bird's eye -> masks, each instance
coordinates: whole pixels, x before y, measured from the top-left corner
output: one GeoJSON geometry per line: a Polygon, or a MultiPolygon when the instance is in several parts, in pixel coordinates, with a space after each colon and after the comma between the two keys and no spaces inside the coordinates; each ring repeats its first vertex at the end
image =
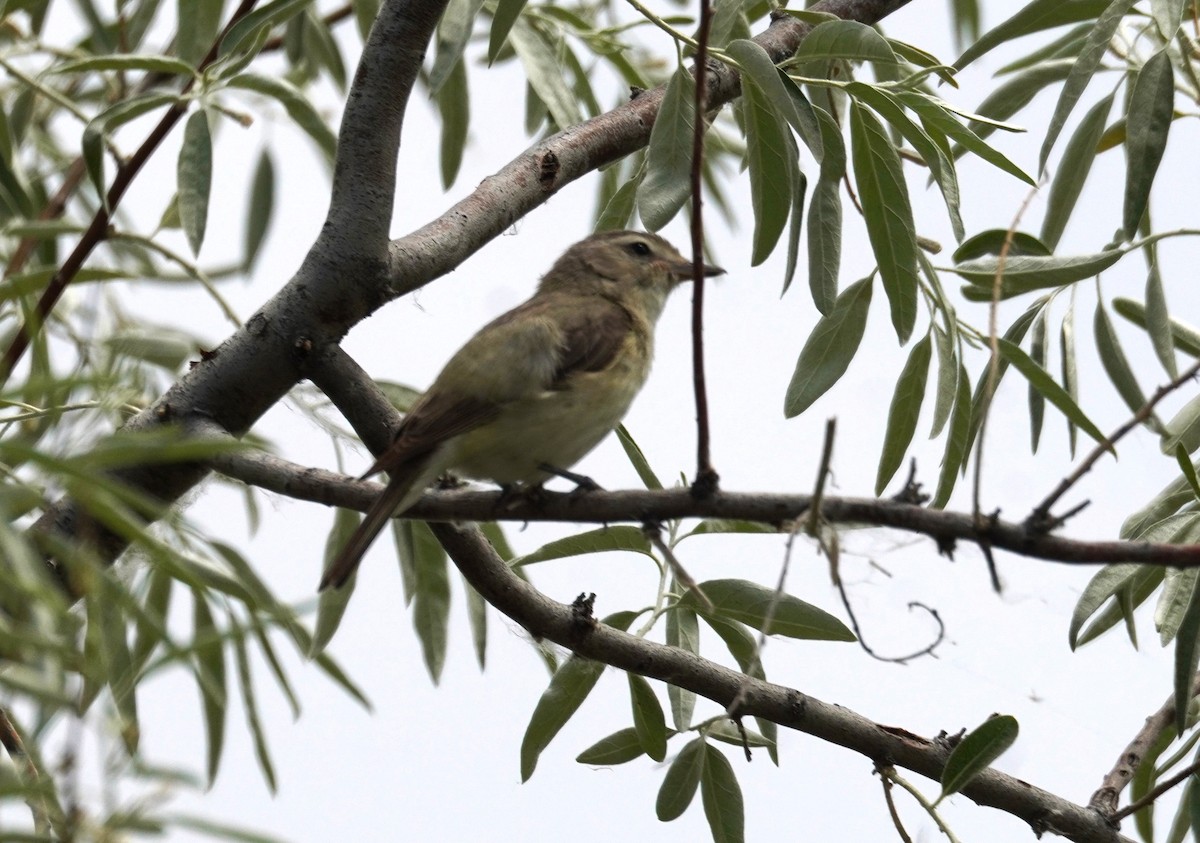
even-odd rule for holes
{"type": "Polygon", "coordinates": [[[642,241],[634,241],[628,245],[628,249],[635,255],[642,257],[648,256],[651,252],[650,246],[642,241]]]}

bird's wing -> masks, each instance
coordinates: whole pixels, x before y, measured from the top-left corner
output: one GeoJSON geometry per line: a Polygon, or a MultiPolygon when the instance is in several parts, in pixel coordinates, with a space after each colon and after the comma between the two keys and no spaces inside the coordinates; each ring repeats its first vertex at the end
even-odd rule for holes
{"type": "Polygon", "coordinates": [[[561,355],[551,386],[560,389],[572,374],[579,372],[598,372],[608,367],[621,351],[630,336],[634,326],[632,316],[621,306],[612,302],[606,302],[609,306],[602,309],[596,308],[594,301],[586,317],[578,310],[566,311],[560,323],[563,336],[561,355]]]}

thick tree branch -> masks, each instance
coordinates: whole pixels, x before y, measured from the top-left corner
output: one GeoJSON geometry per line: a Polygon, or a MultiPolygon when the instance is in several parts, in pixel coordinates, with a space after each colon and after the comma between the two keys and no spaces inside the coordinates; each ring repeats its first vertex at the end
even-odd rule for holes
{"type": "MultiPolygon", "coordinates": [[[[943,745],[896,728],[883,726],[843,707],[830,704],[786,687],[757,680],[681,649],[660,645],[583,618],[571,607],[553,601],[513,574],[476,528],[433,523],[432,530],[471,585],[491,603],[538,638],[546,638],[588,658],[690,690],[726,707],[738,696],[739,715],[761,717],[860,753],[876,763],[900,766],[937,780],[950,751],[943,745]]],[[[1079,843],[1114,843],[1127,841],[1096,812],[1004,774],[988,769],[961,791],[978,804],[1002,810],[1027,821],[1036,835],[1051,831],[1079,843]]]]}
{"type": "MultiPolygon", "coordinates": [[[[783,533],[790,522],[809,513],[813,498],[808,495],[719,492],[699,500],[686,489],[597,491],[584,494],[547,492],[536,501],[507,498],[499,491],[428,491],[403,517],[431,521],[585,522],[603,524],[695,518],[733,519],[776,525],[783,533]]],[[[831,524],[867,524],[930,536],[942,552],[960,539],[1004,550],[1023,557],[1074,564],[1098,564],[1126,562],[1177,567],[1200,567],[1200,545],[1180,545],[1133,541],[1089,541],[1044,534],[1023,524],[996,519],[980,524],[971,514],[943,511],[886,499],[825,496],[821,505],[822,520],[831,524]]],[[[228,477],[300,500],[365,511],[384,487],[371,481],[362,481],[325,469],[307,468],[270,455],[237,453],[214,457],[208,464],[228,477]]]]}

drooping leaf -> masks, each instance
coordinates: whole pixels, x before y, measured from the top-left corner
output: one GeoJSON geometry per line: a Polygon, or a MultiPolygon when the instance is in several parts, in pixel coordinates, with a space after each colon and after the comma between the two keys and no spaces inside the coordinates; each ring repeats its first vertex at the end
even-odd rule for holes
{"type": "Polygon", "coordinates": [[[1157,261],[1151,263],[1147,278],[1145,289],[1146,302],[1145,309],[1145,326],[1156,355],[1162,364],[1167,374],[1173,379],[1179,377],[1175,352],[1175,345],[1179,344],[1175,334],[1175,330],[1166,299],[1165,290],[1157,261]]]}
{"type": "Polygon", "coordinates": [[[637,188],[637,208],[643,224],[651,231],[657,231],[673,218],[689,197],[694,119],[695,82],[690,73],[681,64],[669,80],[659,112],[652,129],[646,155],[646,175],[637,188]]]}
{"type": "Polygon", "coordinates": [[[212,175],[212,145],[207,113],[202,108],[191,115],[185,125],[177,169],[178,187],[178,204],[180,220],[193,254],[198,255],[205,236],[212,175]]]}
{"type": "Polygon", "coordinates": [[[1100,15],[1109,4],[1109,0],[1033,0],[1007,19],[987,32],[968,48],[954,63],[954,67],[960,70],[999,45],[1020,37],[1063,25],[1092,19],[1100,15]]]}
{"type": "Polygon", "coordinates": [[[619,765],[643,756],[644,752],[636,731],[633,727],[627,727],[607,736],[586,749],[575,758],[578,763],[593,765],[619,765]]]}
{"type": "Polygon", "coordinates": [[[856,353],[864,332],[871,296],[873,279],[869,277],[850,286],[839,296],[829,314],[820,319],[802,349],[785,398],[784,412],[786,417],[791,418],[803,412],[841,378],[856,353]]]}
{"type": "Polygon", "coordinates": [[[435,97],[441,118],[440,160],[443,189],[451,187],[456,179],[460,169],[466,144],[470,117],[469,97],[466,68],[461,60],[453,66],[435,97]]]}
{"type": "Polygon", "coordinates": [[[914,345],[897,381],[889,411],[883,449],[877,473],[875,495],[880,495],[902,463],[915,432],[924,396],[932,354],[932,339],[927,335],[914,345]]]}
{"type": "Polygon", "coordinates": [[[1096,155],[1098,144],[1113,102],[1111,94],[1094,105],[1080,122],[1065,149],[1051,183],[1040,238],[1052,250],[1056,249],[1067,224],[1071,217],[1096,155]]]}
{"type": "Polygon", "coordinates": [[[752,80],[745,80],[743,87],[742,103],[746,130],[747,153],[753,214],[755,223],[752,243],[751,266],[757,266],[769,257],[781,235],[791,208],[798,164],[795,141],[785,129],[766,96],[752,80]]]}
{"type": "Polygon", "coordinates": [[[635,731],[644,751],[652,759],[659,762],[665,760],[667,748],[667,732],[663,710],[648,681],[642,676],[630,673],[628,677],[630,690],[632,711],[635,731]]]}
{"type": "Polygon", "coordinates": [[[659,789],[656,801],[656,815],[660,821],[669,822],[681,816],[690,804],[700,783],[701,775],[705,765],[705,741],[701,738],[696,738],[685,745],[670,765],[659,789]]]}
{"type": "Polygon", "coordinates": [[[842,236],[841,181],[845,173],[846,155],[841,133],[832,117],[825,110],[815,109],[819,123],[823,148],[820,171],[809,208],[807,230],[809,284],[814,303],[821,314],[830,316],[838,297],[838,282],[842,236]]]}
{"type": "Polygon", "coordinates": [[[528,0],[498,0],[493,17],[489,38],[487,57],[488,65],[494,63],[510,32],[524,8],[528,0]]]}
{"type": "Polygon", "coordinates": [[[250,188],[249,206],[247,216],[242,269],[248,273],[253,267],[265,238],[275,206],[275,177],[273,159],[264,147],[256,165],[250,188]]]}
{"type": "Polygon", "coordinates": [[[1126,237],[1133,237],[1147,208],[1152,185],[1164,153],[1172,121],[1175,88],[1172,64],[1168,50],[1163,48],[1148,59],[1138,74],[1130,98],[1127,126],[1126,150],[1128,163],[1124,198],[1123,227],[1126,237]]]}
{"type": "Polygon", "coordinates": [[[998,341],[1001,353],[1017,370],[1074,424],[1083,430],[1097,442],[1108,446],[1106,437],[1082,411],[1067,390],[1054,381],[1050,375],[1033,361],[1017,346],[1001,337],[998,341]]]}
{"type": "Polygon", "coordinates": [[[895,148],[879,120],[859,105],[852,104],[850,118],[854,171],[870,241],[878,263],[880,276],[891,307],[892,322],[901,343],[907,342],[915,324],[918,292],[916,231],[901,162],[895,148]]]}
{"type": "Polygon", "coordinates": [[[722,753],[713,746],[704,744],[704,761],[700,784],[702,801],[714,843],[741,843],[744,839],[744,807],[742,794],[731,765],[722,753]]]}
{"type": "Polygon", "coordinates": [[[954,748],[947,760],[941,776],[942,791],[939,802],[947,796],[959,791],[1010,747],[1018,737],[1019,727],[1016,719],[1009,715],[997,715],[990,718],[974,730],[965,735],[954,748]]]}

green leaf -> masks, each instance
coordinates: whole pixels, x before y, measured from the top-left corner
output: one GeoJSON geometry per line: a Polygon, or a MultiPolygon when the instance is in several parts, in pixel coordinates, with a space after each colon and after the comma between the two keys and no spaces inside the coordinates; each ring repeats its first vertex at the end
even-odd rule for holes
{"type": "Polygon", "coordinates": [[[462,62],[464,50],[472,35],[476,18],[482,6],[482,0],[449,0],[439,22],[436,40],[436,56],[429,74],[428,86],[431,96],[435,96],[454,68],[462,62]]]}
{"type": "Polygon", "coordinates": [[[898,60],[887,40],[870,26],[852,20],[839,20],[820,23],[804,38],[796,52],[794,59],[796,63],[833,59],[845,59],[855,61],[875,61],[896,64],[898,60]]]}
{"type": "MultiPolygon", "coordinates": [[[[699,654],[699,625],[696,613],[687,607],[676,605],[666,614],[665,643],[671,647],[675,647],[691,654],[699,654]]],[[[690,727],[696,701],[696,693],[673,684],[667,684],[667,690],[674,726],[677,731],[684,731],[690,727]]]]}
{"type": "Polygon", "coordinates": [[[104,154],[104,139],[119,127],[153,110],[176,103],[177,99],[174,95],[157,92],[147,92],[118,102],[94,117],[85,128],[82,137],[82,155],[90,178],[97,191],[102,197],[106,195],[103,158],[104,154]]]}
{"type": "Polygon", "coordinates": [[[644,169],[640,168],[635,174],[617,189],[598,216],[595,225],[595,232],[627,229],[636,207],[636,202],[639,186],[644,176],[644,169]]]}
{"type": "Polygon", "coordinates": [[[193,255],[198,255],[205,236],[212,175],[212,145],[207,113],[202,109],[193,113],[186,123],[177,167],[178,187],[178,204],[181,223],[193,255]]]}
{"type": "Polygon", "coordinates": [[[336,136],[323,119],[319,113],[299,89],[287,81],[250,73],[244,73],[228,79],[226,84],[230,87],[247,90],[275,99],[282,105],[290,117],[315,143],[328,161],[332,162],[335,156],[337,140],[336,136]]]}
{"type": "MultiPolygon", "coordinates": [[[[1169,337],[1172,346],[1194,357],[1200,356],[1200,332],[1195,329],[1172,318],[1168,320],[1169,330],[1165,332],[1169,337]]],[[[1149,319],[1146,307],[1142,304],[1126,298],[1118,298],[1113,301],[1114,311],[1137,326],[1148,330],[1149,319]]],[[[1151,338],[1154,342],[1156,332],[1152,332],[1151,338]]],[[[1150,282],[1148,278],[1148,293],[1150,282]]],[[[1161,278],[1157,283],[1161,285],[1161,278]]]]}
{"type": "MultiPolygon", "coordinates": [[[[1038,314],[1032,327],[1030,358],[1041,368],[1048,370],[1048,346],[1046,341],[1047,327],[1047,308],[1043,308],[1038,314]]],[[[1037,452],[1044,420],[1045,398],[1031,383],[1028,387],[1028,397],[1031,425],[1031,452],[1037,452]]]]}
{"type": "Polygon", "coordinates": [[[1200,501],[1200,477],[1197,473],[1196,468],[1192,463],[1186,450],[1181,446],[1177,446],[1174,452],[1177,462],[1180,467],[1182,475],[1187,481],[1197,501],[1200,501]]]}
{"type": "Polygon", "coordinates": [[[924,397],[932,351],[932,342],[927,334],[913,348],[897,381],[889,411],[883,449],[877,473],[875,493],[878,497],[886,487],[902,463],[914,436],[924,397]]]}
{"type": "Polygon", "coordinates": [[[1173,379],[1178,378],[1178,371],[1174,348],[1178,343],[1175,337],[1175,330],[1167,303],[1162,278],[1156,261],[1150,265],[1145,288],[1146,303],[1145,312],[1145,326],[1155,352],[1168,375],[1173,379]]]}
{"type": "Polygon", "coordinates": [[[892,322],[901,343],[906,343],[915,325],[918,287],[916,232],[901,162],[895,147],[879,120],[855,102],[851,107],[850,118],[854,172],[870,240],[879,268],[881,279],[891,307],[892,322]]]}
{"type": "Polygon", "coordinates": [[[159,55],[143,55],[123,53],[118,53],[69,61],[51,68],[49,72],[55,74],[79,74],[95,71],[109,71],[144,72],[158,74],[192,76],[194,71],[192,65],[174,57],[159,55]]]}
{"type": "Polygon", "coordinates": [[[275,176],[273,160],[265,147],[261,152],[253,175],[247,215],[243,263],[243,270],[249,272],[253,269],[268,229],[275,205],[275,176]]]}
{"type": "MultiPolygon", "coordinates": [[[[317,616],[313,637],[308,653],[310,657],[322,653],[339,626],[357,582],[357,570],[343,586],[324,590],[319,594],[317,616]]],[[[335,512],[332,528],[326,540],[322,570],[326,569],[343,547],[361,520],[361,515],[355,511],[338,508],[335,512]]]]}
{"type": "Polygon", "coordinates": [[[1052,251],[1048,246],[1036,237],[1025,232],[1003,229],[986,229],[965,239],[952,254],[954,262],[959,263],[1002,254],[1012,257],[1024,255],[1043,256],[1050,256],[1052,251]]]}
{"type": "MultiPolygon", "coordinates": [[[[1062,386],[1069,398],[1078,406],[1079,399],[1078,392],[1078,378],[1074,332],[1074,307],[1073,301],[1062,321],[1060,332],[1060,347],[1062,370],[1062,386]]],[[[1074,458],[1076,446],[1077,434],[1075,425],[1068,416],[1068,434],[1070,454],[1074,458]]]]}
{"type": "Polygon", "coordinates": [[[1009,362],[1036,388],[1073,423],[1082,429],[1097,442],[1112,450],[1105,436],[1083,412],[1067,391],[1017,346],[1005,339],[999,337],[998,341],[1001,354],[1009,362]]]}
{"type": "MultiPolygon", "coordinates": [[[[1134,413],[1142,409],[1146,402],[1145,394],[1141,388],[1123,351],[1114,327],[1103,305],[1103,301],[1098,301],[1094,317],[1094,335],[1100,360],[1106,373],[1129,410],[1134,413]]],[[[1152,418],[1150,423],[1153,428],[1157,424],[1152,418]]]]}
{"type": "Polygon", "coordinates": [[[1150,0],[1151,14],[1164,40],[1168,42],[1173,39],[1178,30],[1181,23],[1184,10],[1189,4],[1190,0],[1150,0]]]}
{"type": "Polygon", "coordinates": [[[575,94],[567,84],[562,73],[562,62],[558,55],[559,50],[567,49],[564,44],[551,44],[543,33],[528,23],[525,18],[518,18],[510,30],[508,37],[525,71],[529,84],[545,106],[554,122],[560,128],[567,128],[582,122],[582,117],[575,94]]]}
{"type": "Polygon", "coordinates": [[[244,636],[239,634],[233,637],[234,650],[243,704],[253,741],[256,760],[269,791],[273,796],[277,791],[277,781],[264,727],[257,703],[251,670],[244,636]]]}
{"type": "Polygon", "coordinates": [[[814,303],[821,315],[829,316],[836,303],[842,238],[842,210],[840,190],[846,167],[846,153],[840,131],[830,115],[822,109],[814,109],[819,121],[823,149],[820,172],[809,208],[807,230],[809,284],[814,303]]]}
{"type": "Polygon", "coordinates": [[[1172,64],[1168,50],[1164,47],[1149,58],[1138,74],[1130,96],[1127,126],[1126,150],[1128,163],[1124,198],[1123,225],[1125,236],[1131,239],[1136,233],[1140,222],[1147,209],[1151,189],[1164,153],[1172,121],[1175,87],[1172,64]]]}
{"type": "Polygon", "coordinates": [[[660,490],[664,487],[650,466],[644,454],[624,425],[620,423],[616,430],[617,437],[627,457],[637,472],[643,484],[648,490],[660,490]]]}
{"type": "Polygon", "coordinates": [[[573,655],[558,668],[536,706],[524,735],[520,752],[521,774],[522,783],[532,776],[541,753],[581,705],[593,688],[603,672],[605,665],[573,655]]]}
{"type": "Polygon", "coordinates": [[[199,687],[201,691],[207,738],[207,778],[210,788],[216,778],[222,754],[225,729],[225,716],[227,709],[226,670],[220,634],[215,626],[207,599],[201,590],[193,589],[194,610],[193,614],[194,648],[199,687]]]}
{"type": "Polygon", "coordinates": [[[1179,626],[1175,651],[1174,691],[1176,712],[1175,725],[1178,734],[1182,734],[1187,726],[1189,705],[1192,698],[1192,687],[1200,660],[1200,585],[1196,585],[1192,591],[1188,605],[1179,626]]]}
{"type": "Polygon", "coordinates": [[[1200,449],[1200,396],[1196,396],[1187,402],[1165,425],[1161,447],[1163,453],[1169,454],[1181,447],[1189,454],[1200,449]]]}
{"type": "Polygon", "coordinates": [[[752,205],[755,223],[752,243],[751,266],[758,266],[770,256],[781,235],[791,208],[798,162],[795,142],[785,129],[767,97],[752,80],[744,80],[742,103],[745,125],[752,205]]]}
{"type": "Polygon", "coordinates": [[[699,785],[705,765],[706,742],[702,738],[695,738],[684,746],[672,762],[659,789],[656,801],[656,816],[660,821],[667,822],[674,820],[683,814],[691,802],[699,785]]]}
{"type": "Polygon", "coordinates": [[[1001,44],[1020,37],[1063,25],[1092,19],[1100,15],[1109,5],[1109,0],[1033,0],[1013,15],[983,35],[956,60],[954,67],[960,70],[978,58],[1001,44]]]}
{"type": "Polygon", "coordinates": [[[487,59],[489,66],[494,62],[526,4],[526,0],[498,0],[494,14],[489,37],[487,59]]]}
{"type": "Polygon", "coordinates": [[[702,801],[714,843],[741,843],[744,839],[744,808],[742,794],[731,765],[722,753],[710,745],[704,744],[704,763],[700,781],[702,801]]]}
{"type": "Polygon", "coordinates": [[[176,30],[175,51],[180,58],[190,66],[197,66],[209,50],[211,45],[221,30],[224,0],[191,0],[191,2],[177,2],[178,26],[176,30]]]}
{"type": "Polygon", "coordinates": [[[1046,213],[1043,221],[1040,238],[1052,250],[1056,249],[1067,224],[1073,212],[1096,155],[1098,144],[1113,102],[1111,94],[1094,105],[1080,122],[1065,149],[1049,190],[1046,213]]]}
{"type": "Polygon", "coordinates": [[[1080,645],[1079,634],[1085,622],[1091,617],[1111,598],[1130,587],[1141,574],[1143,566],[1131,563],[1119,563],[1105,566],[1093,576],[1082,592],[1074,608],[1068,631],[1069,646],[1073,651],[1080,645]]]}
{"type": "Polygon", "coordinates": [[[632,726],[620,730],[602,739],[586,749],[576,757],[576,761],[582,764],[611,766],[626,763],[642,756],[644,752],[636,730],[632,726]]]}
{"type": "Polygon", "coordinates": [[[639,741],[646,754],[655,761],[661,762],[666,758],[667,744],[667,732],[663,710],[648,681],[640,675],[628,673],[634,727],[639,741]]]}
{"type": "Polygon", "coordinates": [[[672,219],[690,196],[690,179],[693,143],[695,82],[690,73],[681,65],[676,69],[668,83],[660,109],[651,132],[646,159],[646,174],[637,189],[637,207],[643,223],[649,231],[658,231],[672,219]]]}
{"type": "Polygon", "coordinates": [[[1135,0],[1113,0],[1098,18],[1064,84],[1054,112],[1048,125],[1039,157],[1039,172],[1043,172],[1051,150],[1066,121],[1100,64],[1122,19],[1134,4],[1135,0]]]}
{"type": "Polygon", "coordinates": [[[965,465],[973,438],[972,427],[974,416],[969,376],[964,365],[959,361],[956,388],[956,394],[939,475],[938,485],[934,497],[929,506],[934,509],[943,508],[948,502],[959,475],[959,468],[965,465]]]}
{"type": "MultiPolygon", "coordinates": [[[[1160,645],[1165,646],[1175,639],[1185,617],[1186,611],[1200,578],[1200,572],[1196,569],[1168,569],[1165,574],[1163,583],[1155,609],[1154,622],[1159,635],[1160,645]]],[[[1182,532],[1196,523],[1191,518],[1182,532]]]]}
{"type": "Polygon", "coordinates": [[[487,602],[467,580],[463,577],[462,582],[467,605],[468,624],[470,629],[473,647],[480,670],[484,670],[486,666],[487,630],[487,602]]]}
{"type": "Polygon", "coordinates": [[[413,604],[413,626],[421,643],[424,660],[433,682],[437,685],[445,662],[449,616],[450,594],[448,566],[446,553],[425,522],[413,522],[413,563],[414,581],[413,604]]]}
{"type": "Polygon", "coordinates": [[[948,421],[954,405],[958,380],[958,361],[957,350],[951,336],[935,324],[934,329],[938,362],[938,374],[934,406],[933,421],[931,427],[930,438],[935,438],[941,432],[948,421]]]}
{"type": "Polygon", "coordinates": [[[947,796],[958,792],[1009,748],[1018,737],[1019,725],[1014,717],[1007,715],[995,715],[962,738],[952,751],[943,769],[941,778],[942,790],[938,803],[947,796]]]}
{"type": "Polygon", "coordinates": [[[258,37],[260,30],[268,30],[279,24],[283,23],[303,10],[312,0],[275,0],[249,13],[230,28],[223,38],[219,48],[218,57],[222,58],[231,55],[242,46],[258,37]]]}
{"type": "Polygon", "coordinates": [[[462,61],[455,64],[435,96],[441,118],[440,162],[443,188],[448,189],[452,186],[459,172],[467,139],[470,115],[467,71],[462,61]]]}
{"type": "Polygon", "coordinates": [[[998,258],[984,258],[966,262],[953,267],[953,271],[975,286],[964,289],[963,294],[972,300],[991,300],[992,288],[998,271],[1003,270],[1000,295],[1002,299],[1041,289],[1060,287],[1093,277],[1112,266],[1126,253],[1122,250],[1112,249],[1090,255],[1061,257],[1009,256],[1002,264],[998,258]]]}
{"type": "MultiPolygon", "coordinates": [[[[713,604],[712,614],[744,623],[765,633],[800,639],[839,641],[857,641],[853,634],[840,620],[821,609],[785,593],[779,595],[773,590],[749,581],[734,579],[718,579],[702,583],[699,588],[713,604]],[[768,615],[774,606],[773,610],[768,629],[768,615]]],[[[703,616],[710,613],[692,590],[685,594],[679,602],[703,616]]]]}
{"type": "Polygon", "coordinates": [[[915,148],[922,158],[940,189],[946,205],[955,239],[961,241],[965,234],[960,212],[960,194],[954,162],[948,151],[948,144],[945,148],[937,143],[907,115],[895,97],[885,90],[859,82],[850,82],[846,90],[876,111],[915,148]]]}
{"type": "Polygon", "coordinates": [[[974,131],[960,123],[944,102],[920,93],[912,92],[897,92],[897,97],[920,117],[923,126],[931,137],[944,137],[960,145],[989,163],[1032,186],[1036,186],[1036,181],[1004,155],[982,140],[974,131]]]}
{"type": "Polygon", "coordinates": [[[556,559],[592,553],[611,551],[632,551],[650,555],[650,545],[640,527],[618,525],[593,530],[549,542],[537,550],[511,561],[509,566],[516,567],[556,559]]]}
{"type": "Polygon", "coordinates": [[[378,14],[381,0],[351,0],[351,4],[355,17],[357,28],[361,39],[366,40],[372,25],[378,14]]]}
{"type": "Polygon", "coordinates": [[[868,277],[850,286],[839,296],[830,312],[819,320],[800,353],[794,373],[787,389],[784,408],[785,416],[791,418],[803,412],[840,379],[847,369],[857,350],[863,335],[872,292],[872,278],[868,277]]]}

